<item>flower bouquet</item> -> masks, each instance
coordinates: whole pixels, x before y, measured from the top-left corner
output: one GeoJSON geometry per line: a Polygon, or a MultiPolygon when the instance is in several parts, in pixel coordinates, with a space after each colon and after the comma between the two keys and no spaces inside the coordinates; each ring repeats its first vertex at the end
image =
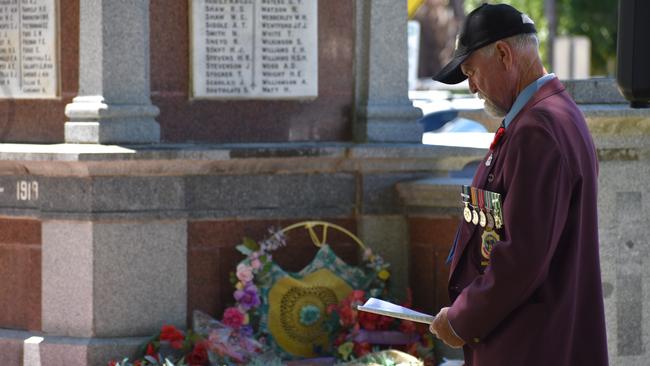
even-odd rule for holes
{"type": "MultiPolygon", "coordinates": [[[[364,290],[355,290],[339,304],[328,308],[329,317],[326,326],[332,338],[332,347],[331,351],[340,361],[348,361],[366,356],[372,352],[377,351],[382,348],[396,348],[404,351],[423,360],[425,365],[432,365],[436,363],[433,353],[433,340],[426,327],[420,326],[414,322],[357,310],[357,306],[363,304],[371,296],[364,290]]],[[[403,306],[410,307],[410,299],[403,306]]]]}
{"type": "Polygon", "coordinates": [[[120,361],[111,360],[108,364],[108,366],[202,366],[209,366],[209,345],[206,339],[200,335],[190,330],[184,332],[171,325],[164,325],[159,333],[153,337],[142,346],[135,359],[131,362],[127,357],[120,361]]]}

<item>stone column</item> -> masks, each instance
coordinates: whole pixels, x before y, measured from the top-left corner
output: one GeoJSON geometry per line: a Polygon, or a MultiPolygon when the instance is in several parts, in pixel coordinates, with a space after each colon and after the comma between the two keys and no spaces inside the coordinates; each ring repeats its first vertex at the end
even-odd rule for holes
{"type": "Polygon", "coordinates": [[[46,361],[41,365],[105,365],[108,360],[131,355],[147,338],[159,331],[162,324],[171,324],[183,329],[187,318],[187,225],[185,220],[124,220],[66,220],[55,219],[42,221],[42,329],[46,336],[39,353],[46,361]]]}
{"type": "Polygon", "coordinates": [[[156,334],[163,322],[183,327],[186,320],[186,222],[174,220],[168,222],[158,221],[106,221],[48,220],[43,222],[42,287],[42,326],[45,333],[75,337],[110,337],[143,336],[156,334]]]}
{"type": "Polygon", "coordinates": [[[407,1],[381,0],[356,0],[357,9],[356,88],[356,106],[354,134],[357,141],[381,142],[421,142],[423,127],[416,122],[422,115],[420,110],[414,107],[408,98],[407,21],[407,1]]]}
{"type": "Polygon", "coordinates": [[[159,109],[151,103],[150,95],[149,48],[149,0],[110,1],[106,0],[85,0],[80,2],[79,67],[79,94],[66,106],[65,113],[69,120],[65,125],[65,143],[154,143],[160,141],[160,128],[154,118],[159,114],[159,109]]]}

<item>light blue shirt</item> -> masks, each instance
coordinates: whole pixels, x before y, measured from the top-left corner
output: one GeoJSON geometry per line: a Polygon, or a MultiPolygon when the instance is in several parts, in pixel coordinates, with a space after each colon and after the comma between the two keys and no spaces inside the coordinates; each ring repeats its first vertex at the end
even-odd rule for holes
{"type": "Polygon", "coordinates": [[[512,121],[531,98],[545,83],[554,78],[555,78],[555,74],[552,73],[544,75],[524,88],[517,97],[511,108],[504,118],[504,125],[506,129],[512,121]]]}

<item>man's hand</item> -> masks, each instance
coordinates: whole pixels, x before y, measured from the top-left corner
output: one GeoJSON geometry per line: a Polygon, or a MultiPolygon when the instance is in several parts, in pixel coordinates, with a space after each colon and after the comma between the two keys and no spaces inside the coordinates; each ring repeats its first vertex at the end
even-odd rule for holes
{"type": "Polygon", "coordinates": [[[465,343],[462,339],[457,336],[452,329],[447,317],[447,312],[449,308],[447,307],[441,309],[430,326],[430,331],[446,344],[453,348],[458,348],[462,347],[465,343]]]}

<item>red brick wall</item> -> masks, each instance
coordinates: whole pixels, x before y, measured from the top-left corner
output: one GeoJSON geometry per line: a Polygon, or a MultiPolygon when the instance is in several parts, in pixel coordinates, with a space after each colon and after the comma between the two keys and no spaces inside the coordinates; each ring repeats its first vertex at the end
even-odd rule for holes
{"type": "MultiPolygon", "coordinates": [[[[230,273],[235,271],[236,265],[245,257],[234,248],[246,237],[259,241],[267,237],[267,229],[271,227],[280,228],[303,220],[236,220],[214,220],[194,221],[188,222],[188,324],[190,324],[193,310],[200,310],[220,319],[226,307],[234,304],[233,294],[234,288],[229,281],[230,273]]],[[[310,262],[318,250],[309,238],[307,230],[296,229],[288,232],[288,245],[273,253],[274,260],[286,270],[298,271],[310,262]]],[[[351,264],[357,264],[358,246],[344,234],[331,229],[328,232],[328,241],[339,257],[351,264]]],[[[356,219],[326,219],[326,221],[339,225],[355,233],[356,229],[356,219]]]]}
{"type": "Polygon", "coordinates": [[[0,222],[0,280],[0,321],[0,328],[7,328],[37,331],[41,329],[41,222],[37,220],[25,219],[14,219],[2,218],[0,222]]]}
{"type": "Polygon", "coordinates": [[[445,262],[451,248],[459,218],[455,217],[413,216],[408,218],[410,235],[410,267],[409,280],[413,296],[414,307],[423,311],[435,314],[440,308],[448,305],[447,282],[449,274],[449,267],[445,262]]]}
{"type": "MultiPolygon", "coordinates": [[[[268,227],[284,227],[301,220],[204,220],[189,222],[188,227],[188,325],[191,320],[191,315],[194,310],[201,310],[213,316],[220,318],[224,309],[234,303],[232,296],[234,289],[229,279],[236,266],[244,257],[235,248],[245,236],[259,241],[266,237],[268,227]]],[[[409,281],[413,296],[414,308],[429,312],[435,312],[449,303],[447,292],[448,266],[445,262],[453,241],[459,217],[441,217],[415,216],[408,219],[410,234],[410,266],[409,281]]],[[[306,230],[298,229],[289,232],[289,244],[284,248],[274,253],[274,259],[286,269],[292,271],[298,271],[310,262],[317,250],[309,238],[306,230]]],[[[347,262],[353,264],[357,263],[357,246],[343,234],[330,230],[328,236],[337,254],[347,262]]],[[[356,220],[351,218],[326,220],[344,227],[356,233],[356,220]]]]}

